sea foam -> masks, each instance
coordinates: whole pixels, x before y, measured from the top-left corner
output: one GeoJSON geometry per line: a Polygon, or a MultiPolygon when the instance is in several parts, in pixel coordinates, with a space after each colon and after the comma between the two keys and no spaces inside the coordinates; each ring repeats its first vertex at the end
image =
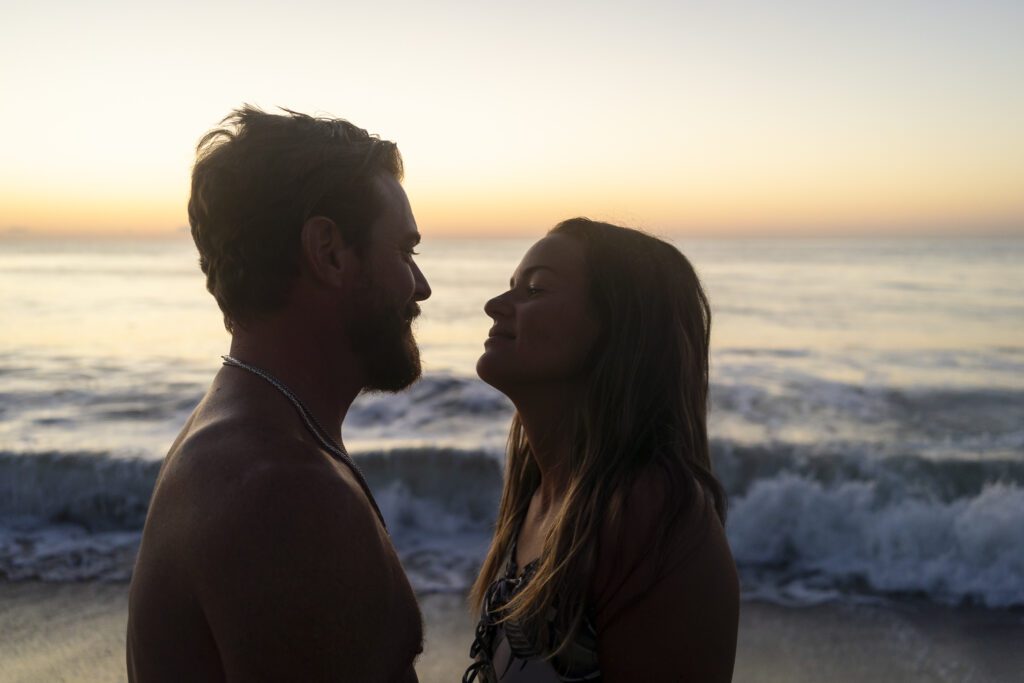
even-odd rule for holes
{"type": "MultiPolygon", "coordinates": [[[[975,475],[959,486],[918,485],[915,479],[924,471],[937,482],[960,478],[965,462],[901,461],[889,464],[872,458],[821,459],[792,448],[774,454],[718,441],[712,447],[729,469],[723,478],[732,493],[727,530],[747,596],[804,604],[825,599],[858,599],[916,595],[944,603],[974,603],[992,607],[1024,606],[1024,472],[1017,462],[969,463],[975,475]]],[[[158,467],[157,462],[104,457],[97,454],[0,454],[0,577],[64,581],[90,579],[124,580],[128,577],[158,467]]],[[[492,535],[502,479],[502,459],[492,451],[443,448],[410,448],[356,454],[385,516],[391,537],[414,586],[421,591],[463,591],[470,586],[492,535]]]]}

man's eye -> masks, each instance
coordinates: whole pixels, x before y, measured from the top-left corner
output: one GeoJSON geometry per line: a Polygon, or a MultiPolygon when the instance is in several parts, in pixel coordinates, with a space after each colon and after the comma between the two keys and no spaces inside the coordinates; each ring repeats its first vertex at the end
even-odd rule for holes
{"type": "Polygon", "coordinates": [[[534,286],[527,286],[526,291],[529,296],[533,296],[543,291],[539,288],[534,286]]]}

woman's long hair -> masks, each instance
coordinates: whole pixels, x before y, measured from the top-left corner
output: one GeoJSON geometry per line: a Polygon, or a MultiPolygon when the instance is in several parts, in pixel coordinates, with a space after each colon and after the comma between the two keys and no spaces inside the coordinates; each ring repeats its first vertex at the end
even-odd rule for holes
{"type": "MultiPolygon", "coordinates": [[[[545,539],[539,565],[533,578],[505,607],[503,618],[545,626],[540,618],[558,596],[556,629],[561,638],[551,655],[558,653],[571,643],[586,614],[589,590],[596,564],[599,536],[621,513],[629,487],[641,472],[654,465],[672,492],[655,534],[662,545],[676,523],[692,511],[697,485],[710,495],[721,522],[725,521],[725,495],[711,468],[706,427],[711,312],[708,301],[692,265],[674,246],[642,232],[577,217],[560,223],[549,233],[570,236],[584,247],[590,304],[601,329],[590,358],[583,397],[566,420],[573,432],[567,484],[561,510],[545,539]]],[[[504,569],[503,563],[540,481],[540,472],[532,456],[519,414],[513,418],[509,437],[504,488],[492,543],[471,593],[471,601],[479,610],[488,587],[504,569]]]]}

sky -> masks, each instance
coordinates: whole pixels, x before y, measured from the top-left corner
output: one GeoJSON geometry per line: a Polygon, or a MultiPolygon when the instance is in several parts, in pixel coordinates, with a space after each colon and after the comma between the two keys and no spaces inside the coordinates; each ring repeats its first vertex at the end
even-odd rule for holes
{"type": "Polygon", "coordinates": [[[1024,1],[714,2],[490,2],[263,2],[168,2],[0,0],[0,233],[166,235],[184,230],[191,164],[198,139],[241,103],[341,117],[399,144],[406,163],[406,187],[421,230],[432,235],[534,235],[575,214],[680,235],[1024,234],[1024,1]]]}

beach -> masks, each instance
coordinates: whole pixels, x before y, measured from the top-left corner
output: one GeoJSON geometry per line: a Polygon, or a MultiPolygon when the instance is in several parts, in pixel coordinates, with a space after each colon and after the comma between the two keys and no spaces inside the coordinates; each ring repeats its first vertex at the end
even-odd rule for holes
{"type": "MultiPolygon", "coordinates": [[[[769,241],[678,241],[701,272],[714,308],[709,435],[713,465],[730,498],[726,530],[744,589],[735,681],[800,683],[806,681],[1024,681],[1024,676],[1024,474],[1024,284],[1018,275],[1023,240],[793,240],[769,241]]],[[[6,324],[0,345],[0,681],[123,681],[126,593],[152,489],[164,454],[217,371],[229,339],[195,264],[194,248],[186,238],[175,241],[44,242],[0,240],[0,319],[6,324]]],[[[473,624],[463,605],[493,532],[512,406],[504,396],[478,379],[473,369],[490,322],[480,307],[503,288],[530,240],[425,240],[419,260],[434,289],[416,329],[425,367],[423,379],[399,395],[363,394],[345,419],[344,440],[374,491],[402,564],[423,606],[427,640],[417,668],[423,681],[458,681],[466,665],[473,624]]]]}
{"type": "MultiPolygon", "coordinates": [[[[1024,613],[906,603],[895,606],[829,604],[795,608],[750,601],[743,602],[734,682],[741,683],[809,683],[813,681],[911,683],[939,682],[1010,683],[1019,680],[1024,667],[1024,613]]],[[[127,613],[127,583],[66,583],[19,582],[0,585],[0,683],[113,683],[125,680],[124,636],[127,613]]],[[[462,594],[420,594],[425,629],[425,649],[415,666],[423,683],[459,681],[466,665],[473,625],[462,594]]]]}

